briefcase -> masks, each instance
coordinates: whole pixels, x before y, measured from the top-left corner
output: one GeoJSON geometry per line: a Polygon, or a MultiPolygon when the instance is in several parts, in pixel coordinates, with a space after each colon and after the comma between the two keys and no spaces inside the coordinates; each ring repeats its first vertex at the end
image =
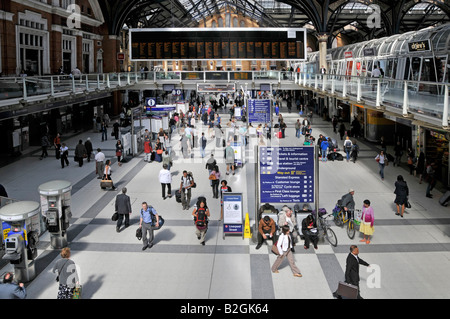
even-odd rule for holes
{"type": "Polygon", "coordinates": [[[357,299],[358,293],[358,287],[354,285],[340,281],[338,285],[337,294],[344,299],[357,299]]]}
{"type": "Polygon", "coordinates": [[[112,180],[101,180],[100,185],[101,188],[103,189],[108,188],[112,188],[113,183],[112,180]]]}

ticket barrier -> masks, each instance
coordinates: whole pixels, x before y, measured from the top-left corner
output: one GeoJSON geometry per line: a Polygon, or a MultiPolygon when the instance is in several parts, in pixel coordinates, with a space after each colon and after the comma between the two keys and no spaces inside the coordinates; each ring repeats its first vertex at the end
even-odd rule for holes
{"type": "Polygon", "coordinates": [[[3,206],[0,210],[0,220],[2,221],[3,239],[5,250],[2,259],[10,262],[14,267],[15,278],[20,282],[28,282],[34,279],[36,274],[34,261],[37,256],[37,245],[39,241],[40,227],[40,207],[39,203],[31,201],[20,201],[3,206]]]}
{"type": "Polygon", "coordinates": [[[41,208],[46,227],[50,234],[50,240],[52,248],[56,249],[60,249],[67,246],[67,232],[70,223],[70,219],[72,216],[70,207],[71,199],[71,189],[72,187],[70,182],[61,180],[56,180],[39,185],[39,191],[41,202],[41,208]]]}

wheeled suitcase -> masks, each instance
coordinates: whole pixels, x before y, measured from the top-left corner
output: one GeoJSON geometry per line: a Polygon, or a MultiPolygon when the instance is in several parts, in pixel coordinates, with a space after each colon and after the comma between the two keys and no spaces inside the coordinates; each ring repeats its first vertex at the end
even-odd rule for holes
{"type": "Polygon", "coordinates": [[[340,281],[338,285],[337,294],[343,299],[357,299],[358,293],[358,287],[354,285],[344,282],[340,281]]]}
{"type": "Polygon", "coordinates": [[[450,201],[450,190],[449,190],[440,197],[439,202],[442,206],[447,206],[448,204],[449,199],[450,201]]]}
{"type": "Polygon", "coordinates": [[[175,197],[177,202],[179,203],[183,202],[181,200],[181,194],[180,190],[176,190],[175,193],[175,197]]]}

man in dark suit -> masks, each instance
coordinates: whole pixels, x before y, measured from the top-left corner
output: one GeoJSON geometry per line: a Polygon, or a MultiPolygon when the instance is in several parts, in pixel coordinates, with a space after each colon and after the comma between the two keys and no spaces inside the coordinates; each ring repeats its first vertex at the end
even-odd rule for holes
{"type": "Polygon", "coordinates": [[[129,216],[132,212],[131,205],[130,197],[126,194],[127,190],[124,186],[124,188],[122,188],[122,194],[117,195],[115,203],[115,210],[118,214],[118,218],[117,222],[116,231],[119,232],[124,218],[125,216],[125,228],[129,227],[129,216]]]}
{"type": "Polygon", "coordinates": [[[360,279],[359,272],[359,265],[369,266],[369,264],[363,260],[358,256],[359,250],[356,245],[351,245],[350,252],[347,257],[346,261],[345,282],[354,285],[358,287],[358,294],[357,298],[362,299],[360,292],[359,283],[360,279]]]}

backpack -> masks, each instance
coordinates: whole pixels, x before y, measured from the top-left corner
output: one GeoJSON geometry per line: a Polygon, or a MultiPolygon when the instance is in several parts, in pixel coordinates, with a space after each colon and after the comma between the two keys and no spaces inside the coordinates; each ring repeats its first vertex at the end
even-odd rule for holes
{"type": "Polygon", "coordinates": [[[205,207],[201,208],[199,208],[201,207],[197,208],[197,212],[194,221],[196,226],[199,227],[204,227],[206,226],[208,222],[207,220],[206,209],[205,207]]]}
{"type": "MultiPolygon", "coordinates": [[[[194,181],[193,186],[192,184],[191,188],[195,188],[197,186],[194,180],[192,172],[188,172],[187,174],[187,178],[190,182],[190,180],[194,181]]],[[[181,181],[183,181],[183,175],[181,178],[181,181]]]]}

